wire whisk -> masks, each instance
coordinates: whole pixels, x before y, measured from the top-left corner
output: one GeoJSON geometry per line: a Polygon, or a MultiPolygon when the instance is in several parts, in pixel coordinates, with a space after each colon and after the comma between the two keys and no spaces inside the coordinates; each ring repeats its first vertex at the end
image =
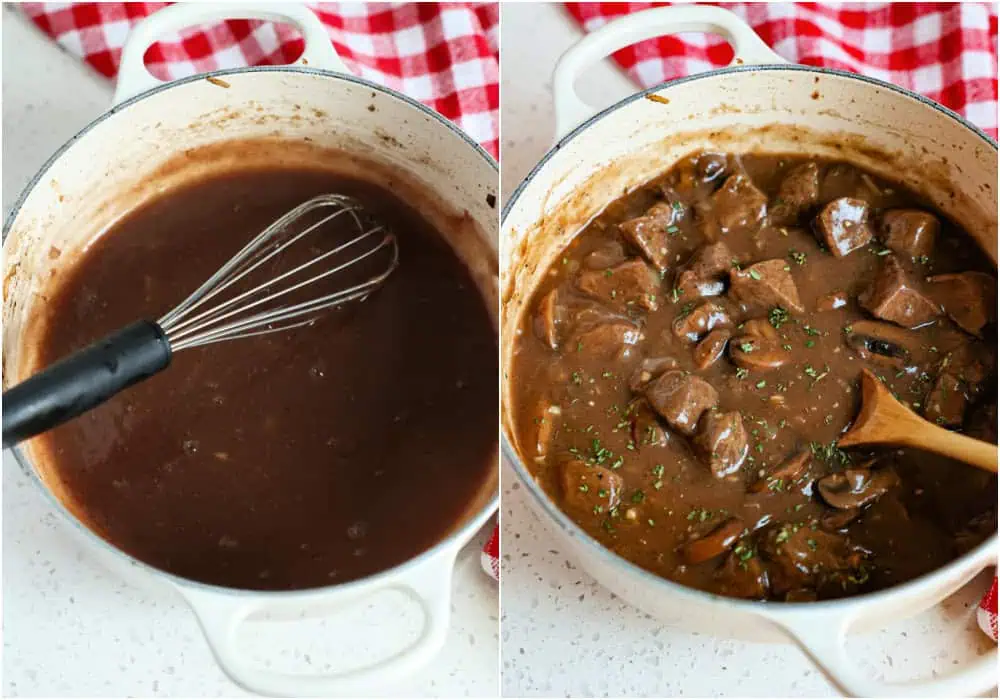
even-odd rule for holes
{"type": "Polygon", "coordinates": [[[400,263],[397,239],[387,227],[371,218],[358,200],[338,193],[312,198],[285,214],[252,239],[188,297],[156,322],[145,320],[134,323],[61,360],[3,394],[3,442],[4,448],[50,429],[94,407],[128,387],[167,368],[174,352],[224,341],[281,332],[314,323],[325,312],[352,302],[362,302],[387,280],[400,263]]]}

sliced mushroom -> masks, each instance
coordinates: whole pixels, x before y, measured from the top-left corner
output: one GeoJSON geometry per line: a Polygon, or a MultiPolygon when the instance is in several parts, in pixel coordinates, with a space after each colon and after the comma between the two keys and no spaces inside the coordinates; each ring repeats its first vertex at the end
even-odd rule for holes
{"type": "Polygon", "coordinates": [[[846,345],[854,350],[861,359],[899,369],[910,366],[914,363],[916,351],[920,348],[922,337],[918,334],[888,323],[864,320],[855,322],[848,328],[845,337],[846,345]]]}
{"type": "Polygon", "coordinates": [[[693,352],[693,357],[696,367],[700,370],[706,369],[715,363],[724,353],[728,342],[731,336],[731,332],[727,329],[719,328],[712,331],[701,340],[695,348],[693,352]]]}
{"type": "Polygon", "coordinates": [[[695,343],[706,334],[716,328],[730,326],[731,322],[729,313],[725,307],[713,301],[702,301],[688,313],[679,315],[674,321],[673,330],[675,335],[690,342],[695,343]]]}
{"type": "Polygon", "coordinates": [[[699,431],[694,441],[695,448],[708,464],[715,478],[724,478],[739,470],[749,453],[749,442],[740,411],[721,412],[709,411],[702,417],[699,427],[699,431]]]}
{"type": "Polygon", "coordinates": [[[842,510],[859,508],[876,500],[899,483],[898,475],[890,468],[873,470],[866,467],[859,467],[838,472],[819,479],[816,483],[817,489],[825,502],[832,507],[842,510]]]}
{"type": "Polygon", "coordinates": [[[811,463],[812,457],[811,449],[802,449],[769,471],[749,487],[749,493],[763,493],[769,491],[782,491],[785,486],[798,480],[806,473],[811,463]]]}
{"type": "Polygon", "coordinates": [[[739,518],[729,518],[709,533],[697,539],[682,546],[681,553],[687,563],[694,564],[704,562],[721,555],[733,547],[744,531],[744,524],[739,518]]]}
{"type": "Polygon", "coordinates": [[[824,530],[833,532],[842,529],[855,520],[862,514],[862,508],[848,508],[846,509],[837,509],[831,510],[824,514],[820,519],[820,525],[824,530]]]}
{"type": "Polygon", "coordinates": [[[779,339],[770,339],[749,335],[742,335],[732,339],[728,345],[730,359],[739,367],[752,370],[767,371],[777,369],[790,360],[790,353],[782,347],[779,339]]]}

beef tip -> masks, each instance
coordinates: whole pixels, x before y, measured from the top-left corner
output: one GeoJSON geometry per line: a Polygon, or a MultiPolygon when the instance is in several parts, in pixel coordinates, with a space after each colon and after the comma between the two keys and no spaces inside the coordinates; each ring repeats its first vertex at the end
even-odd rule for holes
{"type": "Polygon", "coordinates": [[[619,310],[625,310],[633,306],[654,312],[658,307],[659,276],[641,260],[633,259],[611,268],[580,272],[576,282],[577,288],[589,296],[619,310]]]}
{"type": "Polygon", "coordinates": [[[926,419],[937,424],[951,428],[960,427],[963,422],[968,399],[964,385],[955,377],[948,373],[943,373],[936,379],[924,402],[924,415],[926,419]]]}
{"type": "Polygon", "coordinates": [[[630,390],[637,393],[642,391],[650,382],[664,372],[671,369],[677,369],[679,364],[673,357],[660,357],[658,358],[644,358],[633,372],[629,380],[629,386],[630,390]]]}
{"type": "Polygon", "coordinates": [[[864,562],[865,551],[851,544],[845,536],[796,523],[784,523],[770,526],[762,534],[759,541],[759,552],[775,566],[769,568],[774,593],[781,593],[803,588],[815,588],[826,580],[833,578],[846,581],[843,577],[857,571],[864,562]]]}
{"type": "Polygon", "coordinates": [[[783,225],[790,225],[795,223],[803,214],[816,205],[819,197],[819,168],[815,162],[808,162],[792,169],[784,178],[778,188],[777,194],[769,209],[769,219],[775,223],[783,225]]]}
{"type": "Polygon", "coordinates": [[[718,328],[708,333],[698,344],[693,351],[693,358],[697,369],[702,370],[706,369],[715,363],[724,353],[728,342],[731,336],[731,332],[727,329],[722,328],[718,328]]]}
{"type": "Polygon", "coordinates": [[[643,336],[640,330],[630,321],[620,317],[609,316],[601,320],[579,322],[567,345],[567,350],[577,352],[589,357],[598,357],[604,359],[625,359],[630,356],[632,347],[642,340],[643,336]]]}
{"type": "Polygon", "coordinates": [[[758,335],[745,333],[731,339],[728,346],[730,360],[739,367],[750,370],[767,371],[779,368],[791,359],[790,353],[783,348],[780,338],[768,338],[758,335]]]}
{"type": "Polygon", "coordinates": [[[714,575],[721,594],[739,598],[760,600],[768,597],[770,586],[766,567],[751,546],[744,541],[737,544],[726,557],[722,565],[714,575]]]}
{"type": "Polygon", "coordinates": [[[811,450],[803,449],[798,451],[790,457],[771,469],[749,487],[749,493],[762,493],[770,491],[783,491],[789,485],[803,477],[807,472],[810,466],[812,457],[811,450]]]}
{"type": "Polygon", "coordinates": [[[859,517],[862,512],[862,508],[848,508],[846,509],[832,509],[825,513],[820,519],[820,526],[827,531],[834,532],[844,528],[859,517]]]}
{"type": "Polygon", "coordinates": [[[692,343],[696,343],[709,332],[717,328],[731,326],[731,319],[729,313],[721,304],[707,300],[699,303],[688,311],[683,311],[675,320],[673,324],[673,331],[676,336],[692,343]]]}
{"type": "Polygon", "coordinates": [[[858,249],[867,245],[873,237],[869,221],[870,215],[868,202],[857,198],[843,197],[829,202],[820,212],[814,221],[814,228],[822,244],[823,242],[835,257],[843,257],[858,249]]]}
{"type": "Polygon", "coordinates": [[[881,219],[881,237],[887,247],[902,255],[913,258],[931,255],[940,226],[936,217],[924,211],[908,209],[895,209],[884,212],[881,219]]]}
{"type": "Polygon", "coordinates": [[[670,239],[672,234],[676,234],[678,230],[676,223],[681,217],[683,208],[674,203],[659,202],[651,207],[643,216],[631,219],[618,224],[624,238],[638,249],[643,256],[658,270],[662,272],[668,268],[670,256],[670,239]]]}
{"type": "Polygon", "coordinates": [[[895,323],[906,328],[915,328],[934,321],[940,314],[940,307],[918,290],[895,255],[886,255],[876,276],[869,287],[859,297],[859,303],[875,317],[895,323]]]}
{"type": "Polygon", "coordinates": [[[755,187],[748,175],[740,172],[729,176],[720,188],[711,195],[706,206],[702,206],[699,210],[703,226],[703,233],[708,240],[715,241],[721,235],[751,232],[757,229],[766,214],[767,208],[767,197],[755,187]]]}
{"type": "Polygon", "coordinates": [[[657,416],[646,399],[640,399],[630,405],[628,414],[631,418],[631,428],[633,442],[640,450],[644,447],[666,447],[670,437],[659,421],[657,416]]]}
{"type": "Polygon", "coordinates": [[[744,530],[744,523],[739,518],[729,518],[709,533],[685,544],[680,548],[682,557],[689,564],[695,564],[707,561],[723,554],[732,548],[743,534],[744,530]]]}
{"type": "Polygon", "coordinates": [[[583,262],[584,267],[590,270],[602,270],[618,265],[626,260],[626,256],[622,245],[617,241],[607,241],[588,253],[583,262]]]}
{"type": "Polygon", "coordinates": [[[816,311],[831,311],[845,307],[848,303],[848,296],[846,292],[838,290],[821,297],[817,300],[816,311]]]}
{"type": "Polygon", "coordinates": [[[718,393],[710,384],[698,377],[679,370],[672,370],[664,373],[650,384],[646,390],[646,396],[653,408],[666,420],[668,424],[679,432],[689,437],[694,434],[702,414],[718,403],[718,393]]]}
{"type": "Polygon", "coordinates": [[[695,172],[702,181],[706,182],[710,182],[720,178],[726,174],[728,170],[728,160],[726,154],[714,153],[703,153],[697,159],[695,166],[695,172]]]}
{"type": "Polygon", "coordinates": [[[534,321],[534,328],[537,336],[552,350],[558,350],[569,316],[566,306],[561,301],[562,293],[559,288],[555,288],[543,296],[539,303],[534,321]]]}
{"type": "Polygon", "coordinates": [[[734,269],[730,271],[730,288],[729,295],[744,309],[752,313],[766,311],[772,307],[779,306],[794,312],[801,313],[805,311],[789,267],[786,262],[777,258],[756,263],[745,269],[734,269]]]}
{"type": "Polygon", "coordinates": [[[534,415],[534,422],[537,427],[535,452],[538,456],[543,457],[547,455],[557,429],[557,423],[561,415],[560,407],[546,400],[541,400],[536,408],[534,415]]]}
{"type": "Polygon", "coordinates": [[[732,252],[726,244],[721,242],[707,244],[699,248],[676,277],[674,286],[679,292],[683,299],[688,300],[704,297],[721,295],[725,290],[725,281],[734,259],[732,252]]]}
{"type": "Polygon", "coordinates": [[[996,321],[997,283],[992,276],[977,272],[964,272],[955,274],[944,274],[930,277],[928,291],[930,295],[944,310],[955,323],[968,333],[979,336],[984,326],[988,323],[996,321]]]}
{"type": "Polygon", "coordinates": [[[899,477],[892,468],[873,469],[866,467],[858,467],[831,474],[820,479],[816,483],[817,490],[825,502],[832,507],[843,510],[859,508],[875,501],[899,483],[899,477]]]}
{"type": "Polygon", "coordinates": [[[609,469],[598,465],[592,466],[582,461],[574,460],[563,463],[561,472],[564,501],[568,509],[584,514],[592,514],[598,512],[606,512],[620,504],[623,481],[621,476],[609,469]]]}
{"type": "Polygon", "coordinates": [[[970,389],[983,382],[994,369],[996,357],[986,344],[978,342],[963,342],[950,348],[938,347],[939,353],[935,354],[928,349],[924,356],[929,358],[940,359],[934,368],[934,373],[950,372],[965,382],[970,389]]]}
{"type": "Polygon", "coordinates": [[[699,431],[694,441],[695,446],[700,455],[707,461],[714,476],[719,479],[728,476],[739,470],[749,453],[749,442],[740,411],[721,412],[707,411],[701,421],[699,431]]]}

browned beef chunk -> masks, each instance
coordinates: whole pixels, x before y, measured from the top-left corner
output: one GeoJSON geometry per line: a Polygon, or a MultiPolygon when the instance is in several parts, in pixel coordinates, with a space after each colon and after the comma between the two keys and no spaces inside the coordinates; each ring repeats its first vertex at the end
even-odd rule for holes
{"type": "Polygon", "coordinates": [[[589,465],[582,461],[574,460],[563,464],[561,473],[564,502],[568,509],[583,514],[591,514],[597,512],[606,512],[621,503],[622,477],[609,469],[598,465],[589,465]]]}
{"type": "Polygon", "coordinates": [[[680,365],[673,357],[658,357],[656,358],[644,358],[632,373],[629,382],[629,387],[632,392],[641,392],[648,384],[651,381],[667,370],[675,369],[680,365]]]}
{"type": "Polygon", "coordinates": [[[718,302],[703,300],[687,312],[683,312],[674,320],[673,329],[675,335],[690,342],[695,343],[713,329],[732,325],[728,310],[718,302]]]}
{"type": "Polygon", "coordinates": [[[695,564],[710,560],[723,554],[732,548],[737,542],[744,532],[744,523],[737,518],[730,518],[707,534],[700,537],[681,546],[680,551],[685,560],[690,564],[695,564]]]}
{"type": "Polygon", "coordinates": [[[683,209],[674,203],[659,202],[651,207],[643,216],[631,219],[618,224],[624,238],[638,249],[645,258],[661,272],[669,267],[671,248],[670,243],[671,235],[678,231],[677,222],[680,218],[683,209]]]}
{"type": "Polygon", "coordinates": [[[775,223],[785,225],[790,225],[796,222],[803,214],[816,205],[819,197],[819,168],[815,162],[808,162],[795,167],[786,175],[779,186],[776,196],[769,209],[769,219],[775,223]]]}
{"type": "Polygon", "coordinates": [[[630,407],[628,413],[631,418],[631,427],[633,443],[640,451],[645,447],[665,447],[669,440],[669,436],[650,405],[646,399],[638,399],[630,407]]]}
{"type": "Polygon", "coordinates": [[[576,280],[577,288],[589,296],[619,310],[623,311],[629,308],[639,308],[651,311],[658,309],[659,276],[641,260],[633,259],[611,268],[581,272],[576,280]]]}
{"type": "Polygon", "coordinates": [[[605,359],[624,359],[630,356],[632,347],[642,340],[642,333],[636,325],[627,319],[621,317],[587,310],[591,313],[582,314],[564,348],[570,353],[579,353],[586,357],[599,357],[605,359]]]}
{"type": "Polygon", "coordinates": [[[726,244],[721,242],[707,244],[699,248],[676,277],[674,287],[685,301],[704,297],[721,295],[725,290],[725,282],[734,259],[732,252],[726,244]]]}
{"type": "Polygon", "coordinates": [[[832,507],[843,510],[862,507],[878,499],[899,483],[899,477],[892,468],[872,469],[868,467],[857,467],[827,475],[816,482],[817,490],[825,502],[832,507]]]}
{"type": "Polygon", "coordinates": [[[731,331],[724,328],[718,328],[708,333],[698,344],[693,351],[693,358],[696,366],[700,371],[708,368],[721,358],[725,351],[728,342],[731,336],[731,331]]]}
{"type": "Polygon", "coordinates": [[[617,241],[605,241],[589,253],[584,259],[583,264],[586,269],[593,270],[602,270],[613,267],[620,264],[627,259],[622,244],[617,241]]]}
{"type": "Polygon", "coordinates": [[[886,211],[881,217],[881,231],[882,239],[886,246],[900,254],[909,257],[929,256],[933,250],[939,229],[939,223],[936,217],[924,211],[909,209],[897,209],[886,211]]]}
{"type": "Polygon", "coordinates": [[[995,279],[989,275],[977,272],[965,272],[954,274],[943,274],[928,278],[928,293],[961,328],[967,332],[979,336],[985,324],[996,321],[997,286],[995,279]]]}
{"type": "Polygon", "coordinates": [[[649,385],[646,390],[646,396],[652,406],[667,422],[673,428],[687,436],[693,435],[703,413],[718,403],[718,393],[710,384],[698,377],[679,370],[672,370],[664,373],[649,385]]]}
{"type": "Polygon", "coordinates": [[[963,421],[968,400],[965,387],[957,378],[948,373],[943,373],[936,379],[924,402],[924,415],[928,420],[944,426],[952,428],[961,426],[963,421]]]}
{"type": "Polygon", "coordinates": [[[569,315],[566,307],[561,301],[562,292],[557,288],[547,293],[538,304],[538,309],[535,317],[534,326],[537,335],[545,344],[553,350],[558,350],[563,336],[569,315]]]}
{"type": "Polygon", "coordinates": [[[821,297],[817,300],[816,311],[830,311],[845,307],[848,303],[848,296],[846,292],[838,290],[821,297]]]}
{"type": "Polygon", "coordinates": [[[915,328],[935,320],[940,314],[940,307],[917,288],[896,256],[891,254],[884,257],[882,265],[872,283],[859,297],[860,305],[878,318],[892,322],[907,328],[915,328]]]}
{"type": "Polygon", "coordinates": [[[718,583],[720,594],[747,599],[766,599],[769,593],[770,585],[766,568],[760,558],[748,543],[740,542],[733,549],[731,553],[727,555],[722,565],[715,574],[715,579],[718,583]]]}
{"type": "Polygon", "coordinates": [[[790,311],[802,313],[804,309],[788,264],[779,258],[756,263],[745,269],[731,269],[730,274],[730,287],[729,294],[742,308],[751,313],[764,312],[775,306],[780,306],[790,311]]]}
{"type": "Polygon", "coordinates": [[[851,544],[845,536],[813,528],[808,525],[799,523],[784,523],[770,526],[762,533],[759,542],[759,551],[773,566],[769,567],[773,592],[778,594],[798,589],[811,588],[830,583],[847,586],[864,561],[865,551],[851,544]]]}
{"type": "Polygon", "coordinates": [[[847,197],[842,197],[829,202],[820,212],[814,221],[814,228],[820,240],[835,257],[843,257],[858,249],[867,245],[873,237],[869,221],[869,203],[863,200],[847,197]]]}
{"type": "Polygon", "coordinates": [[[723,412],[707,411],[701,420],[699,430],[694,442],[697,450],[701,457],[706,460],[715,478],[722,478],[731,475],[739,470],[749,453],[749,444],[741,413],[737,411],[723,412]]]}
{"type": "Polygon", "coordinates": [[[767,197],[756,188],[749,177],[743,173],[737,173],[729,176],[720,188],[712,194],[707,206],[699,209],[703,233],[708,240],[715,241],[721,235],[751,232],[757,229],[766,214],[767,206],[767,197]]]}
{"type": "Polygon", "coordinates": [[[784,491],[792,484],[804,476],[808,471],[812,457],[811,450],[803,449],[798,451],[790,457],[769,470],[749,487],[750,493],[762,493],[770,491],[784,491]]]}

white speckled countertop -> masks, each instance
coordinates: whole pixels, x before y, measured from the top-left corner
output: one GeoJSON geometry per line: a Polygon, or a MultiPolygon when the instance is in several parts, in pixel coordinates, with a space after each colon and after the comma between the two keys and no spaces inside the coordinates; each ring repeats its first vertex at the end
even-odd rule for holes
{"type": "MultiPolygon", "coordinates": [[[[503,472],[501,628],[502,690],[506,696],[829,696],[836,691],[800,652],[791,646],[740,643],[669,629],[606,591],[557,549],[528,506],[527,495],[508,467],[503,472]]],[[[581,33],[558,6],[506,4],[502,11],[502,186],[504,201],[551,145],[554,125],[550,92],[552,68],[559,56],[581,33]]],[[[850,656],[871,675],[889,680],[914,679],[949,670],[993,646],[975,625],[974,606],[987,587],[988,575],[983,575],[941,607],[873,635],[850,638],[850,656]],[[934,633],[943,620],[947,634],[934,633]]],[[[636,88],[607,60],[583,79],[581,91],[596,105],[605,107],[636,88]]]]}
{"type": "MultiPolygon", "coordinates": [[[[8,451],[3,454],[3,696],[203,697],[247,695],[227,680],[214,662],[191,613],[180,600],[135,589],[106,571],[69,536],[41,495],[23,475],[8,451]]],[[[3,10],[3,159],[2,202],[5,215],[28,180],[59,146],[109,105],[112,85],[54,47],[8,5],[3,10]]],[[[487,532],[482,532],[460,554],[453,586],[453,621],[446,645],[439,657],[402,687],[383,689],[386,694],[412,696],[495,696],[499,685],[497,586],[480,570],[479,553],[487,532]]],[[[247,627],[248,649],[262,663],[305,671],[356,660],[363,654],[387,652],[413,631],[417,615],[397,600],[384,600],[385,607],[358,609],[337,619],[281,623],[252,623],[247,627]]]]}

